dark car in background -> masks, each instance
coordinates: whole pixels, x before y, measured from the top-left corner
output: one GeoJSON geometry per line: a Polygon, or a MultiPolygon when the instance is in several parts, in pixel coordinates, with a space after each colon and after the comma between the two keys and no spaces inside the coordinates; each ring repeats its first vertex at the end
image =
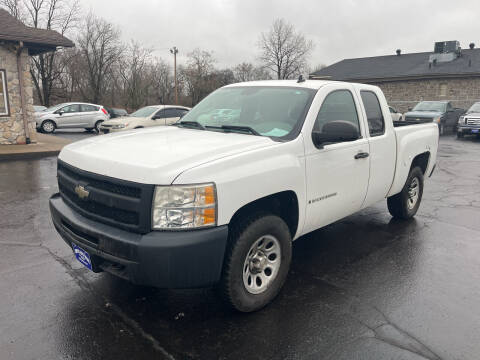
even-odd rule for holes
{"type": "Polygon", "coordinates": [[[115,108],[107,108],[107,112],[109,113],[111,119],[120,117],[129,115],[125,109],[115,108]]]}
{"type": "Polygon", "coordinates": [[[471,134],[475,134],[478,138],[480,135],[480,102],[476,102],[470,107],[464,115],[460,117],[458,122],[457,129],[457,137],[460,138],[466,135],[471,134]]]}
{"type": "Polygon", "coordinates": [[[404,114],[405,121],[410,122],[434,122],[438,124],[440,136],[448,132],[455,132],[459,118],[465,111],[464,109],[454,108],[449,101],[421,101],[411,110],[404,114]]]}

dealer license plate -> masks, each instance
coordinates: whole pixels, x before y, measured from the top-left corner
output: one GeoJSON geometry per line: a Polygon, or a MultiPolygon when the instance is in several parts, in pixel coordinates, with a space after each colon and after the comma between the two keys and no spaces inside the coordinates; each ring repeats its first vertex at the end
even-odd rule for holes
{"type": "Polygon", "coordinates": [[[90,256],[87,252],[75,244],[72,244],[73,249],[76,259],[86,267],[91,270],[92,270],[92,264],[90,256]]]}

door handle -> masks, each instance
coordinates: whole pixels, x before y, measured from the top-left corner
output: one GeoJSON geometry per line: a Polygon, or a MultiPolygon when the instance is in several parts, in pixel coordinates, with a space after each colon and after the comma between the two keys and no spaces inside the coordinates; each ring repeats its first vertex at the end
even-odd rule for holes
{"type": "Polygon", "coordinates": [[[361,152],[357,153],[354,157],[356,159],[367,158],[369,155],[369,153],[365,152],[361,152]]]}

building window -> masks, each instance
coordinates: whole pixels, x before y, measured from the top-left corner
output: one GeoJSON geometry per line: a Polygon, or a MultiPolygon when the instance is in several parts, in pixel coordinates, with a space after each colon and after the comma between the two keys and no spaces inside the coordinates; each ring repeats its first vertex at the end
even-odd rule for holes
{"type": "Polygon", "coordinates": [[[7,86],[6,74],[5,70],[0,69],[0,116],[9,116],[9,112],[7,86]]]}
{"type": "Polygon", "coordinates": [[[447,84],[443,83],[445,84],[440,84],[440,94],[438,95],[443,96],[447,96],[447,84]]]}

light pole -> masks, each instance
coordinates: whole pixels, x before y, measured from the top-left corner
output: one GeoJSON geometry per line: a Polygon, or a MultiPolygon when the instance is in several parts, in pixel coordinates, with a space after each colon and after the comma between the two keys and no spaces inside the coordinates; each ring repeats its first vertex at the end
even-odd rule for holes
{"type": "Polygon", "coordinates": [[[174,72],[175,90],[175,104],[178,105],[178,96],[177,83],[176,64],[176,56],[178,52],[178,49],[174,46],[170,51],[174,56],[174,72]]]}

